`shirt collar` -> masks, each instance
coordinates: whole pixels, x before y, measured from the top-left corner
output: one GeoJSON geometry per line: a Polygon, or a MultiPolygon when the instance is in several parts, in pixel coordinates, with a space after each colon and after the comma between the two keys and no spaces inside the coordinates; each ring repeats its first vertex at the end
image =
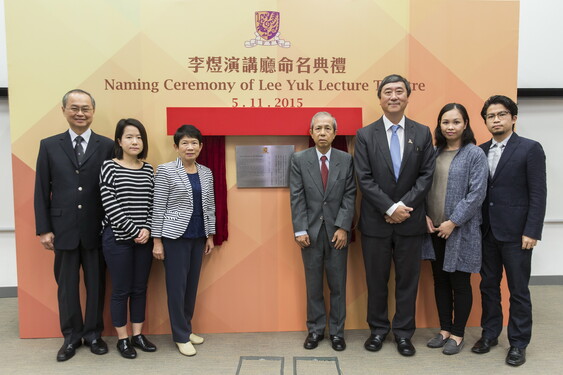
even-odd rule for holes
{"type": "Polygon", "coordinates": [[[332,147],[328,150],[326,154],[322,154],[315,146],[315,150],[317,154],[317,158],[320,162],[320,159],[323,155],[327,157],[327,162],[330,162],[330,157],[332,149],[332,147]]]}
{"type": "Polygon", "coordinates": [[[500,142],[494,141],[496,140],[492,139],[491,148],[497,146],[495,147],[500,147],[500,145],[503,145],[505,148],[507,145],[507,144],[513,133],[512,133],[502,141],[500,142]]]}
{"type": "MultiPolygon", "coordinates": [[[[92,133],[92,131],[90,128],[87,130],[82,134],[81,135],[84,141],[88,144],[92,133]]],[[[71,138],[72,143],[76,142],[75,141],[75,139],[78,135],[71,129],[69,129],[69,133],[71,138]]]]}
{"type": "Polygon", "coordinates": [[[383,120],[386,131],[389,131],[392,125],[399,125],[403,130],[405,127],[405,118],[404,114],[398,124],[393,124],[384,114],[383,116],[383,120]]]}

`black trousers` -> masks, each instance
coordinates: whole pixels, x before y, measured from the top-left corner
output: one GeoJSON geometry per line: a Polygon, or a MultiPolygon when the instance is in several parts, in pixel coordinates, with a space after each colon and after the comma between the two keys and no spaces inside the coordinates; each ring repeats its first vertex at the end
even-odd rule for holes
{"type": "Polygon", "coordinates": [[[76,344],[83,338],[87,343],[99,338],[103,329],[103,310],[105,290],[105,265],[101,251],[97,248],[87,249],[80,244],[78,248],[73,250],[55,250],[54,273],[58,288],[58,299],[60,323],[61,330],[66,344],[76,344]],[[80,300],[80,270],[81,266],[84,274],[84,282],[87,294],[84,320],[83,318],[80,300]]]}
{"type": "Polygon", "coordinates": [[[388,316],[388,283],[392,260],[395,266],[395,296],[396,308],[392,323],[392,330],[395,336],[403,338],[411,338],[416,328],[415,318],[416,310],[416,301],[420,269],[422,235],[412,236],[402,236],[393,232],[392,236],[380,238],[362,235],[362,249],[366,274],[366,279],[368,291],[368,305],[367,320],[372,334],[386,335],[390,331],[391,327],[388,316]]]}
{"type": "Polygon", "coordinates": [[[116,241],[111,227],[107,226],[104,230],[102,237],[103,252],[112,282],[112,291],[110,307],[112,319],[112,324],[116,327],[121,327],[127,325],[127,308],[129,303],[130,316],[132,323],[142,323],[145,319],[146,298],[147,284],[153,259],[152,252],[153,243],[151,239],[145,244],[137,244],[132,240],[120,241],[116,241]]]}
{"type": "Polygon", "coordinates": [[[348,249],[337,250],[330,244],[324,223],[318,234],[316,242],[307,247],[302,249],[302,255],[305,272],[307,295],[307,328],[310,333],[324,334],[327,319],[323,289],[325,270],[330,293],[329,335],[344,337],[344,327],[346,316],[346,282],[348,249]]]}
{"type": "Polygon", "coordinates": [[[164,250],[164,262],[166,278],[166,284],[168,300],[168,307],[173,341],[179,343],[185,343],[189,341],[189,337],[192,332],[192,326],[191,322],[194,312],[197,292],[202,261],[206,238],[191,239],[181,238],[173,240],[173,239],[162,238],[164,250]]]}
{"type": "Polygon", "coordinates": [[[463,337],[466,325],[471,311],[473,298],[470,278],[472,274],[460,271],[450,272],[443,271],[444,258],[446,245],[446,240],[437,236],[435,233],[431,235],[436,261],[431,262],[434,280],[434,285],[435,297],[440,323],[441,329],[447,331],[456,336],[463,337]]]}
{"type": "Polygon", "coordinates": [[[502,311],[500,285],[502,279],[503,267],[506,272],[508,286],[510,293],[510,303],[508,327],[508,338],[511,346],[526,348],[530,341],[532,328],[532,307],[530,294],[528,286],[531,272],[531,266],[532,250],[523,250],[520,242],[503,242],[496,239],[490,229],[483,240],[483,261],[481,272],[482,280],[480,286],[482,298],[482,313],[481,324],[483,329],[482,336],[491,339],[497,338],[502,330],[503,316],[502,311]]]}

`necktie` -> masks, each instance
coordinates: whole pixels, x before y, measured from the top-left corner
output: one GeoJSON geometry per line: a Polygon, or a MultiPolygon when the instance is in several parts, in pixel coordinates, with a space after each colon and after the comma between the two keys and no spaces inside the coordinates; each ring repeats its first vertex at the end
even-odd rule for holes
{"type": "Polygon", "coordinates": [[[84,155],[84,149],[82,145],[83,137],[79,136],[78,135],[75,139],[76,144],[74,149],[78,165],[81,165],[84,155]]]}
{"type": "Polygon", "coordinates": [[[502,154],[502,151],[505,145],[497,143],[490,148],[489,153],[490,157],[489,159],[490,177],[494,176],[494,174],[498,165],[498,163],[502,154]]]}
{"type": "Polygon", "coordinates": [[[398,181],[400,171],[401,161],[400,145],[397,133],[398,128],[399,130],[399,125],[392,125],[391,127],[392,133],[390,145],[390,150],[392,161],[395,176],[398,181]]]}
{"type": "Polygon", "coordinates": [[[323,189],[326,190],[327,183],[328,179],[328,168],[326,163],[327,159],[328,158],[324,155],[320,157],[321,163],[321,174],[323,186],[323,189]]]}

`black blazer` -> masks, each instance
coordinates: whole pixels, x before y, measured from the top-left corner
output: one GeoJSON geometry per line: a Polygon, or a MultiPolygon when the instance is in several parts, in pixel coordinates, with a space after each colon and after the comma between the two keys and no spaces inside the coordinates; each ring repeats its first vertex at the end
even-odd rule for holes
{"type": "MultiPolygon", "coordinates": [[[[495,170],[495,175],[489,178],[486,198],[483,204],[483,218],[482,231],[485,236],[490,229],[497,240],[507,242],[521,242],[524,235],[540,241],[546,209],[547,186],[546,181],[546,163],[545,154],[541,145],[537,142],[517,135],[513,133],[510,138],[495,170]]],[[[488,154],[492,141],[488,141],[480,146],[488,156],[488,154]]]]}
{"type": "Polygon", "coordinates": [[[425,198],[431,186],[435,165],[435,155],[432,143],[432,138],[429,128],[405,117],[404,149],[399,179],[395,180],[389,146],[383,120],[381,118],[373,123],[357,131],[354,159],[357,178],[362,195],[359,228],[362,234],[374,237],[383,237],[390,236],[394,230],[399,234],[405,236],[422,234],[426,233],[426,225],[425,198]],[[389,224],[385,222],[384,216],[387,210],[395,203],[401,201],[407,206],[414,208],[410,218],[399,224],[389,224]]]}
{"type": "Polygon", "coordinates": [[[53,232],[55,236],[54,247],[58,250],[65,250],[76,249],[81,241],[83,246],[87,248],[97,248],[99,244],[99,238],[103,216],[103,212],[99,189],[99,178],[102,162],[112,157],[114,142],[108,138],[92,133],[85,152],[83,164],[79,167],[77,163],[69,132],[66,132],[41,140],[37,162],[34,200],[36,227],[36,234],[53,232]]]}

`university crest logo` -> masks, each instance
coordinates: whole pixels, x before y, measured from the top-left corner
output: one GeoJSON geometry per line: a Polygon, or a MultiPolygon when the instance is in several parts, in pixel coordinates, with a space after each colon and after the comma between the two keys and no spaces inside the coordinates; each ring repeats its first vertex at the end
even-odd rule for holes
{"type": "Polygon", "coordinates": [[[263,46],[277,46],[285,48],[290,48],[291,43],[280,38],[280,34],[279,30],[280,26],[280,13],[275,11],[255,11],[255,38],[245,42],[245,47],[250,48],[254,47],[258,45],[263,46]]]}

